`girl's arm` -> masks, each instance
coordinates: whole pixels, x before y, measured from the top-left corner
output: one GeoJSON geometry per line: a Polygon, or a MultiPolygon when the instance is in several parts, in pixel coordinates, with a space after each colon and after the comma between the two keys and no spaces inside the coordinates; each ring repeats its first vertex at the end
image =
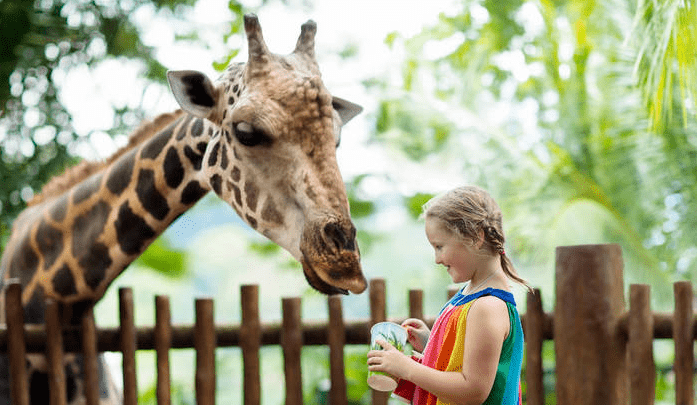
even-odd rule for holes
{"type": "Polygon", "coordinates": [[[465,335],[463,367],[461,372],[447,372],[436,370],[413,361],[386,342],[383,342],[384,351],[372,351],[368,353],[369,370],[383,371],[396,377],[411,381],[444,401],[459,404],[481,404],[488,396],[492,388],[497,369],[503,342],[509,333],[510,321],[506,304],[498,298],[486,296],[478,299],[469,310],[465,335]]]}

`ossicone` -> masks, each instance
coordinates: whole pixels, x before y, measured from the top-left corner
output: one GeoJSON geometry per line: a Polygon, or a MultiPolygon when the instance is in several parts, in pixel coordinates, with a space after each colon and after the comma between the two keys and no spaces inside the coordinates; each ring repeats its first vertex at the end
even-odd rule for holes
{"type": "Polygon", "coordinates": [[[249,64],[265,61],[265,56],[269,54],[269,51],[264,41],[260,24],[256,15],[252,14],[246,14],[244,17],[244,22],[245,30],[248,42],[248,46],[249,58],[248,62],[249,64]]]}
{"type": "Polygon", "coordinates": [[[306,55],[314,59],[315,55],[315,36],[317,29],[317,24],[313,20],[309,20],[301,26],[301,33],[298,39],[294,53],[298,54],[301,53],[306,55]]]}

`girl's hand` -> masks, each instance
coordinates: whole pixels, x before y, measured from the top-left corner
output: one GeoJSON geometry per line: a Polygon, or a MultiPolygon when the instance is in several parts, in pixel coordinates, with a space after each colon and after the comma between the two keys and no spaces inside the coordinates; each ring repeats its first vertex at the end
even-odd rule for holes
{"type": "Polygon", "coordinates": [[[409,366],[416,363],[412,359],[401,352],[388,342],[384,340],[376,340],[376,343],[380,345],[385,350],[372,350],[367,353],[368,358],[367,362],[369,371],[378,371],[387,373],[399,379],[407,378],[409,366]]]}
{"type": "Polygon", "coordinates": [[[413,318],[409,318],[400,325],[405,328],[407,332],[409,344],[410,343],[416,352],[423,352],[430,335],[430,330],[427,326],[422,320],[413,318]]]}

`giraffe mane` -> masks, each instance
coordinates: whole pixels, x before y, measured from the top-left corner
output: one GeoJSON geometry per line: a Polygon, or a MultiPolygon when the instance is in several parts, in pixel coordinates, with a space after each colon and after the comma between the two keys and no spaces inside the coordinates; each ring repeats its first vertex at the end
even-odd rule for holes
{"type": "Polygon", "coordinates": [[[53,197],[60,195],[93,174],[98,172],[109,166],[120,157],[130,150],[136,147],[149,138],[158,133],[184,114],[180,109],[170,113],[164,113],[150,120],[144,121],[129,137],[128,144],[121,148],[111,156],[103,161],[84,161],[80,162],[74,166],[66,168],[63,173],[53,178],[43,186],[41,192],[32,198],[27,205],[30,206],[39,204],[53,197]]]}

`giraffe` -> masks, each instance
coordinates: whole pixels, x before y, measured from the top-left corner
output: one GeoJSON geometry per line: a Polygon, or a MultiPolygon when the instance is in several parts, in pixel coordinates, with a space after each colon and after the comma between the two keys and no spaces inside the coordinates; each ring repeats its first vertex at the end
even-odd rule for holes
{"type": "MultiPolygon", "coordinates": [[[[27,323],[44,323],[44,298],[51,298],[60,304],[62,324],[77,324],[83,313],[103,296],[110,283],[176,219],[211,190],[230,205],[249,226],[289,252],[300,263],[309,285],[324,294],[362,293],[368,285],[361,269],[355,228],[350,217],[347,195],[335,157],[342,126],[362,110],[360,106],[331,95],[323,84],[314,51],[316,24],[311,20],[303,24],[294,52],[283,56],[271,53],[265,44],[257,16],[248,14],[243,18],[248,48],[247,63],[231,63],[215,83],[202,73],[188,70],[167,72],[167,79],[180,110],[162,115],[140,126],[131,136],[127,145],[104,162],[83,162],[50,181],[17,218],[0,264],[1,280],[18,279],[23,287],[22,299],[27,323]]],[[[70,404],[81,402],[79,373],[67,373],[73,377],[70,404]]],[[[8,403],[9,394],[0,385],[0,404],[8,403]]]]}

